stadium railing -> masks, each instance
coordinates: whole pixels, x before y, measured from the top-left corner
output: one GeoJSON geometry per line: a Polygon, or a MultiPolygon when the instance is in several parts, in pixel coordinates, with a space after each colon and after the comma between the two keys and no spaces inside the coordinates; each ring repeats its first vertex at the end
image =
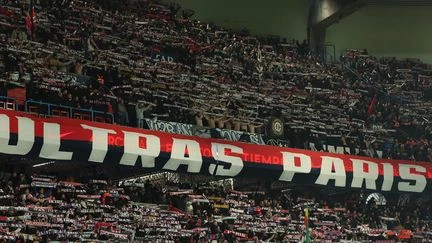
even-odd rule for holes
{"type": "Polygon", "coordinates": [[[3,96],[0,96],[0,109],[13,110],[17,110],[18,108],[17,100],[14,98],[7,97],[3,96]]]}
{"type": "Polygon", "coordinates": [[[75,119],[92,121],[112,124],[114,121],[114,117],[112,113],[92,110],[90,109],[81,109],[68,106],[58,105],[53,104],[40,101],[30,100],[25,101],[25,111],[32,114],[37,116],[48,117],[63,117],[75,119]]]}

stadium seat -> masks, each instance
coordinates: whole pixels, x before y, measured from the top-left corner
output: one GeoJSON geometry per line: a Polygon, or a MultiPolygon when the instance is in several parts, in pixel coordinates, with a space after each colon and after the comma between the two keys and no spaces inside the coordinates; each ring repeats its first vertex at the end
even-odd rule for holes
{"type": "Polygon", "coordinates": [[[107,117],[106,119],[105,117],[105,123],[112,124],[113,122],[113,121],[111,117],[107,117]]]}
{"type": "Polygon", "coordinates": [[[51,116],[56,117],[60,117],[61,115],[61,114],[60,110],[56,109],[52,109],[51,112],[51,116]]]}
{"type": "Polygon", "coordinates": [[[60,114],[60,116],[65,117],[69,117],[69,112],[65,111],[61,111],[60,114]]]}
{"type": "Polygon", "coordinates": [[[96,116],[94,117],[94,121],[98,122],[105,123],[105,121],[104,117],[96,116]]]}
{"type": "Polygon", "coordinates": [[[6,105],[6,109],[9,110],[15,110],[16,108],[15,103],[11,102],[7,102],[6,105]]]}
{"type": "Polygon", "coordinates": [[[82,120],[84,120],[91,121],[91,116],[88,114],[82,114],[82,120]]]}
{"type": "Polygon", "coordinates": [[[39,107],[35,106],[28,106],[28,112],[36,115],[39,115],[39,107]]]}
{"type": "Polygon", "coordinates": [[[72,118],[75,119],[81,119],[79,120],[83,119],[82,116],[83,115],[77,112],[73,112],[73,114],[72,118]]]}

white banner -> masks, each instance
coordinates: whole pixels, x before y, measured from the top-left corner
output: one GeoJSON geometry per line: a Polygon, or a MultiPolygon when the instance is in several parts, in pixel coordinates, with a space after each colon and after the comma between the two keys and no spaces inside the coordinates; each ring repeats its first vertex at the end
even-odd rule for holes
{"type": "MultiPolygon", "coordinates": [[[[145,120],[149,128],[149,129],[159,131],[192,136],[196,135],[197,136],[210,138],[210,129],[206,128],[198,128],[194,125],[174,122],[169,122],[156,120],[146,119],[145,120]]],[[[219,133],[221,138],[232,141],[239,141],[241,136],[243,135],[243,132],[224,129],[214,129],[219,133]]],[[[256,144],[266,144],[261,134],[249,134],[250,142],[256,144]]]]}

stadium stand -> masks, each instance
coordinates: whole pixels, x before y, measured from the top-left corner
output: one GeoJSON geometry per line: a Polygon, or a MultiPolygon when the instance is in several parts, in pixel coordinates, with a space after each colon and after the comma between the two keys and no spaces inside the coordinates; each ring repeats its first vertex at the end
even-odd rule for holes
{"type": "Polygon", "coordinates": [[[154,242],[158,241],[172,242],[301,242],[306,220],[311,228],[311,237],[316,240],[332,241],[353,240],[351,242],[389,242],[420,239],[429,239],[430,235],[431,210],[430,206],[409,204],[400,199],[398,207],[388,206],[377,196],[366,197],[360,193],[343,194],[326,201],[325,195],[309,195],[300,189],[287,192],[235,191],[231,187],[222,185],[177,183],[168,181],[153,182],[140,178],[118,182],[96,179],[89,179],[84,183],[77,182],[70,176],[64,180],[55,176],[34,174],[30,176],[20,173],[7,171],[4,167],[1,173],[1,239],[10,242],[17,240],[24,242],[68,241],[95,242],[109,241],[128,242],[154,242]],[[303,211],[306,207],[309,211],[308,220],[303,211]]]}
{"type": "MultiPolygon", "coordinates": [[[[339,63],[327,64],[308,49],[308,43],[255,37],[247,33],[230,31],[215,25],[190,19],[187,11],[180,12],[179,6],[145,1],[97,0],[92,1],[68,0],[39,0],[32,6],[28,1],[0,0],[0,109],[19,110],[41,117],[61,117],[159,130],[158,123],[174,124],[185,128],[171,131],[195,135],[208,128],[212,137],[230,139],[223,131],[236,131],[242,142],[267,143],[272,139],[268,130],[272,119],[279,119],[285,129],[273,145],[330,152],[341,146],[337,152],[371,157],[432,162],[431,90],[430,66],[417,60],[376,59],[363,50],[346,50],[339,63]],[[263,141],[251,139],[254,134],[263,141]]],[[[119,181],[101,180],[97,177],[80,181],[76,178],[63,178],[53,175],[29,175],[4,167],[0,172],[0,238],[7,242],[87,241],[188,242],[300,242],[306,228],[310,227],[312,239],[326,241],[387,242],[417,240],[430,243],[432,218],[430,202],[411,202],[402,195],[393,195],[393,204],[386,205],[376,193],[369,198],[361,190],[330,198],[301,188],[275,192],[254,190],[238,191],[222,186],[172,182],[158,184],[140,179],[119,181]]]]}

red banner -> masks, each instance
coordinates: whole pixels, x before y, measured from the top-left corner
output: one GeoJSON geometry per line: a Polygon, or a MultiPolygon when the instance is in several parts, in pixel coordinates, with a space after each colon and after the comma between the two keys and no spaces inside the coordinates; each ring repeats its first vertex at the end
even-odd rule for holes
{"type": "Polygon", "coordinates": [[[0,110],[0,153],[54,160],[77,161],[86,161],[96,163],[116,163],[120,165],[137,167],[154,171],[159,170],[195,173],[226,177],[242,176],[256,178],[258,177],[301,184],[306,184],[378,191],[420,192],[429,190],[432,177],[432,165],[428,163],[408,161],[385,160],[346,155],[242,143],[216,139],[208,139],[119,126],[64,118],[54,118],[44,119],[14,111],[0,110]]]}
{"type": "Polygon", "coordinates": [[[24,88],[13,88],[8,90],[8,97],[16,99],[18,104],[20,105],[24,105],[26,100],[26,89],[24,88]]]}

